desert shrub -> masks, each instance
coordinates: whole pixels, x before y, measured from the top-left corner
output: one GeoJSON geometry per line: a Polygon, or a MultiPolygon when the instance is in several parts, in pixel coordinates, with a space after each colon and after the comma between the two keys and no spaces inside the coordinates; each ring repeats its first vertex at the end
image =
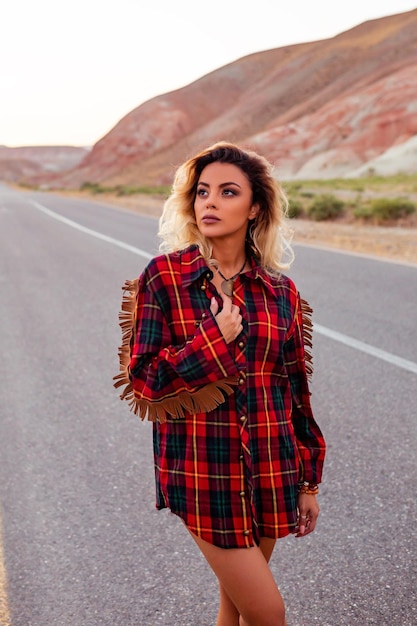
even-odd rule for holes
{"type": "Polygon", "coordinates": [[[135,187],[118,185],[115,189],[118,196],[126,196],[138,194],[155,195],[161,195],[168,196],[170,192],[171,188],[168,186],[161,185],[159,186],[150,186],[150,185],[135,187]]]}
{"type": "Polygon", "coordinates": [[[283,185],[285,193],[289,195],[297,193],[302,187],[304,183],[297,181],[286,181],[283,185]]]}
{"type": "Polygon", "coordinates": [[[80,186],[80,190],[83,191],[90,191],[94,190],[97,186],[97,184],[95,183],[89,182],[85,182],[80,186]]]}
{"type": "Polygon", "coordinates": [[[288,217],[292,219],[301,217],[304,213],[304,209],[303,205],[301,201],[295,198],[289,198],[288,215],[288,217]]]}
{"type": "Polygon", "coordinates": [[[412,214],[417,210],[415,204],[406,198],[380,198],[372,201],[370,208],[371,215],[379,222],[394,221],[412,214]]]}
{"type": "Polygon", "coordinates": [[[92,182],[85,182],[80,186],[80,190],[89,192],[93,194],[98,194],[105,193],[111,190],[109,188],[104,187],[98,183],[92,182]]]}
{"type": "Polygon", "coordinates": [[[358,219],[365,220],[369,220],[374,219],[374,215],[370,206],[371,205],[358,205],[354,208],[353,213],[354,217],[358,219]]]}
{"type": "Polygon", "coordinates": [[[103,194],[101,193],[115,194],[118,196],[128,196],[137,194],[160,195],[168,196],[170,191],[170,187],[161,185],[159,186],[145,186],[135,187],[123,185],[117,185],[114,187],[107,187],[95,182],[85,182],[81,185],[80,190],[89,192],[93,194],[103,194]]]}
{"type": "Polygon", "coordinates": [[[331,194],[324,194],[316,197],[312,203],[308,208],[308,216],[315,221],[321,221],[334,219],[342,215],[345,205],[343,201],[331,194]]]}

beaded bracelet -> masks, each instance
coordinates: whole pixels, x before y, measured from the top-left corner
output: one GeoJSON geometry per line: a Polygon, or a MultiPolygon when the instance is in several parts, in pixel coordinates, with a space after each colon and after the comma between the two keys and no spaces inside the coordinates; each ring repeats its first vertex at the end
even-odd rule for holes
{"type": "Polygon", "coordinates": [[[305,481],[303,481],[298,484],[298,494],[316,495],[319,493],[319,489],[317,484],[316,483],[312,483],[305,481]]]}

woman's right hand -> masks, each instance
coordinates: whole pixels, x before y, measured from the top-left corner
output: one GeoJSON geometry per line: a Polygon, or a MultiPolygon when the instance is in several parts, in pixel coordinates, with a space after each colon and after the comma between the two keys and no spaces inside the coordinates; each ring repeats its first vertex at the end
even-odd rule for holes
{"type": "Polygon", "coordinates": [[[216,317],[216,321],[227,344],[231,342],[243,331],[242,318],[239,307],[233,304],[231,298],[225,295],[221,294],[223,301],[223,308],[219,313],[219,306],[217,301],[213,296],[211,300],[210,311],[216,317]]]}

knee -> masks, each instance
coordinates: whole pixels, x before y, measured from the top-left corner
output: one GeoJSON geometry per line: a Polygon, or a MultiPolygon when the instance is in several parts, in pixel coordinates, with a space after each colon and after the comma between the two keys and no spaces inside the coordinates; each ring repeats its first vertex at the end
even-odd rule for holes
{"type": "Polygon", "coordinates": [[[286,626],[285,611],[284,607],[276,607],[276,609],[269,610],[268,614],[262,615],[250,615],[246,616],[245,620],[240,622],[240,626],[286,626]]]}

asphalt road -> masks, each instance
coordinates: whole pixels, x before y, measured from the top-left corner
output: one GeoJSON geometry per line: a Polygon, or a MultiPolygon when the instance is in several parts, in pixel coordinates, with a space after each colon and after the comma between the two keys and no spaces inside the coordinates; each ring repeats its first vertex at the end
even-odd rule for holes
{"type": "MultiPolygon", "coordinates": [[[[112,376],[118,371],[117,348],[120,341],[118,317],[123,280],[137,276],[156,249],[157,220],[98,204],[32,192],[19,193],[0,186],[0,398],[0,506],[9,603],[13,626],[214,626],[217,601],[216,581],[177,517],[155,510],[150,425],[133,416],[112,387],[112,376]]],[[[417,268],[307,247],[296,247],[296,260],[290,272],[302,293],[314,306],[314,319],[320,330],[314,337],[315,370],[311,402],[328,443],[328,453],[320,499],[322,513],[317,531],[305,539],[288,538],[279,542],[270,564],[286,602],[289,626],[411,626],[417,624],[416,589],[416,499],[417,361],[416,309],[417,305],[417,268]],[[347,339],[345,343],[325,335],[329,328],[347,339]],[[384,359],[365,348],[379,348],[384,359]]]]}

